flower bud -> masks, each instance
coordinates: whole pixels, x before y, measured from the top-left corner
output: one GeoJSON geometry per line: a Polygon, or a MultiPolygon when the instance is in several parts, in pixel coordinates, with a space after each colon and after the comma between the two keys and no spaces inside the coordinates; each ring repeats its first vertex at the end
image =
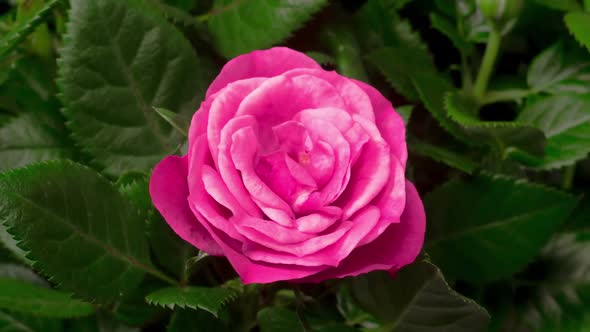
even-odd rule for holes
{"type": "Polygon", "coordinates": [[[486,18],[493,21],[498,22],[505,22],[515,18],[519,15],[521,10],[523,6],[523,0],[477,0],[478,7],[486,18]]]}

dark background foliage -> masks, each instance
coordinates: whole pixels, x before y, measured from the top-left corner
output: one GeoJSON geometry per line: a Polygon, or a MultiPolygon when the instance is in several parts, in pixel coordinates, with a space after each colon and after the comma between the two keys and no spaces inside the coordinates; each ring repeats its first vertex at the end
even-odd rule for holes
{"type": "Polygon", "coordinates": [[[0,0],[0,331],[376,331],[586,331],[590,325],[590,65],[590,0],[481,0],[478,5],[475,0],[55,0],[0,0]],[[410,159],[407,177],[416,183],[426,205],[428,224],[423,255],[393,278],[383,271],[315,285],[242,285],[226,260],[207,256],[178,238],[153,208],[147,189],[150,170],[163,156],[182,151],[188,122],[212,79],[226,61],[238,54],[282,44],[307,53],[327,68],[370,83],[386,95],[407,122],[410,159]]]}

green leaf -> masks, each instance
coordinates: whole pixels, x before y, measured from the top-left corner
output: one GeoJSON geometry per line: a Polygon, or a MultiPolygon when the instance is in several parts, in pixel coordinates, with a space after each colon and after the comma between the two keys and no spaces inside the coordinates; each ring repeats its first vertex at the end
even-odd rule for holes
{"type": "Polygon", "coordinates": [[[442,16],[435,13],[430,13],[431,26],[446,36],[453,44],[456,48],[462,52],[466,53],[470,53],[473,49],[473,45],[461,34],[455,25],[446,18],[442,16]]]}
{"type": "Polygon", "coordinates": [[[426,108],[441,126],[441,127],[458,140],[470,145],[477,145],[469,136],[465,129],[455,122],[448,116],[445,104],[445,96],[451,91],[455,91],[452,83],[444,77],[438,76],[433,77],[417,72],[412,76],[412,82],[426,108]]]}
{"type": "Polygon", "coordinates": [[[18,241],[13,238],[10,234],[6,228],[6,226],[2,223],[0,218],[0,247],[7,250],[11,256],[19,261],[28,265],[32,265],[33,261],[26,257],[26,251],[18,246],[18,241]]]}
{"type": "Polygon", "coordinates": [[[8,54],[13,50],[30,34],[41,24],[48,18],[52,11],[62,3],[62,0],[51,0],[43,7],[33,15],[32,15],[25,20],[20,21],[17,26],[0,40],[0,59],[4,58],[8,54]]]}
{"type": "Polygon", "coordinates": [[[213,10],[207,15],[210,30],[216,47],[219,53],[227,58],[231,58],[257,49],[267,48],[284,40],[293,32],[299,28],[326,4],[328,0],[307,0],[294,2],[287,0],[268,1],[248,0],[214,0],[213,10]]]}
{"type": "Polygon", "coordinates": [[[57,291],[30,284],[26,282],[14,279],[4,278],[0,278],[0,309],[9,310],[37,316],[56,318],[70,318],[91,315],[94,311],[94,307],[90,304],[79,300],[73,299],[68,295],[57,291]]]}
{"type": "Polygon", "coordinates": [[[0,171],[24,166],[34,162],[56,159],[64,159],[71,158],[73,154],[72,149],[59,124],[52,118],[46,114],[28,113],[21,113],[4,124],[0,125],[0,171]]]}
{"type": "Polygon", "coordinates": [[[536,2],[546,7],[558,10],[567,11],[573,11],[580,10],[582,9],[580,5],[577,0],[561,0],[557,1],[553,0],[533,0],[536,2]]]}
{"type": "Polygon", "coordinates": [[[409,142],[409,147],[411,151],[422,156],[427,157],[469,174],[472,174],[478,166],[472,159],[462,154],[460,154],[440,146],[434,145],[427,143],[413,140],[409,142]]]}
{"type": "Polygon", "coordinates": [[[543,131],[548,139],[545,149],[545,156],[539,167],[549,169],[572,164],[578,160],[585,158],[590,151],[590,96],[583,96],[551,96],[532,99],[520,113],[518,121],[532,125],[543,131]]]}
{"type": "Polygon", "coordinates": [[[204,68],[189,43],[178,30],[164,19],[160,14],[138,0],[121,1],[115,0],[80,0],[71,3],[70,19],[61,54],[59,84],[62,89],[66,115],[76,140],[108,174],[119,175],[132,170],[141,171],[149,169],[164,156],[172,152],[182,139],[152,108],[153,106],[165,108],[179,114],[192,114],[208,83],[204,68]]]}
{"type": "Polygon", "coordinates": [[[288,309],[279,307],[268,307],[258,311],[257,318],[261,332],[303,332],[305,331],[296,313],[288,309]]]}
{"type": "Polygon", "coordinates": [[[38,57],[30,56],[24,56],[11,63],[10,67],[7,71],[6,81],[0,84],[0,107],[15,114],[20,112],[35,113],[46,113],[55,116],[60,116],[59,111],[61,105],[54,96],[57,90],[54,83],[55,75],[55,67],[53,62],[49,62],[38,57]]]}
{"type": "Polygon", "coordinates": [[[175,129],[181,134],[185,137],[188,137],[188,129],[190,125],[190,121],[191,119],[178,114],[163,108],[154,107],[154,110],[167,122],[175,129]]]}
{"type": "Polygon", "coordinates": [[[471,180],[452,180],[428,194],[424,200],[426,211],[430,221],[426,239],[426,248],[431,255],[433,262],[440,266],[449,278],[481,283],[502,279],[522,270],[539,252],[549,238],[576,206],[577,200],[570,195],[538,185],[501,177],[479,176],[471,180]]]}
{"type": "Polygon", "coordinates": [[[409,123],[411,115],[414,109],[414,105],[403,105],[405,106],[400,106],[395,108],[395,111],[401,116],[403,120],[406,125],[406,127],[409,123]]]}
{"type": "Polygon", "coordinates": [[[198,18],[192,15],[185,10],[178,7],[188,5],[188,1],[193,1],[191,0],[182,0],[177,1],[173,0],[149,0],[149,5],[153,6],[160,12],[169,20],[173,22],[184,26],[197,28],[200,33],[200,30],[206,30],[206,26],[201,23],[198,18]],[[181,1],[187,2],[187,4],[180,4],[181,1]]]}
{"type": "Polygon", "coordinates": [[[503,155],[512,149],[517,149],[533,156],[539,157],[543,155],[545,146],[545,137],[542,131],[529,124],[521,122],[501,122],[483,121],[479,119],[478,111],[478,107],[472,99],[459,93],[455,92],[447,95],[445,99],[445,104],[449,117],[461,125],[471,140],[478,143],[488,145],[495,148],[495,150],[503,155]]]}
{"type": "Polygon", "coordinates": [[[148,232],[149,242],[155,257],[161,266],[181,280],[188,280],[190,272],[188,260],[192,257],[198,256],[199,252],[196,248],[179,237],[163,219],[159,215],[154,217],[149,221],[148,232]]]}
{"type": "Polygon", "coordinates": [[[513,300],[512,307],[517,314],[497,317],[505,326],[512,326],[514,331],[536,331],[543,332],[566,331],[586,331],[590,318],[587,305],[590,301],[590,242],[577,240],[575,234],[565,234],[557,237],[546,246],[537,261],[525,272],[515,277],[513,289],[515,293],[524,294],[521,298],[513,300]]]}
{"type": "Polygon", "coordinates": [[[413,84],[413,75],[417,72],[430,78],[441,75],[437,70],[427,46],[418,33],[413,30],[409,22],[401,18],[390,1],[375,0],[367,2],[360,10],[357,17],[361,31],[360,35],[371,50],[367,56],[368,60],[375,65],[394,89],[411,101],[417,101],[420,97],[413,84]]]}
{"type": "Polygon", "coordinates": [[[364,310],[359,307],[356,302],[353,296],[350,287],[346,286],[342,286],[337,295],[337,307],[342,316],[346,319],[346,323],[352,326],[357,325],[361,325],[367,327],[373,326],[377,326],[377,322],[375,318],[364,310]]]}
{"type": "Polygon", "coordinates": [[[589,52],[590,50],[590,13],[584,12],[569,12],[565,17],[565,22],[570,32],[580,44],[586,47],[589,52]]]}
{"type": "Polygon", "coordinates": [[[58,320],[37,317],[23,314],[0,310],[0,331],[7,332],[59,332],[63,331],[62,322],[58,320]]]}
{"type": "Polygon", "coordinates": [[[567,225],[567,229],[586,235],[590,235],[590,192],[586,192],[577,207],[572,214],[568,221],[567,225]]]}
{"type": "Polygon", "coordinates": [[[101,313],[97,314],[99,315],[86,318],[73,320],[69,320],[67,327],[66,332],[140,332],[140,328],[132,328],[124,325],[118,322],[111,317],[101,313]]]}
{"type": "Polygon", "coordinates": [[[554,44],[535,57],[528,71],[527,78],[528,84],[533,91],[538,92],[547,92],[552,94],[569,93],[579,93],[581,94],[590,93],[590,60],[584,51],[571,47],[562,42],[559,42],[554,44]]]}
{"type": "Polygon", "coordinates": [[[153,268],[150,262],[141,217],[134,206],[129,202],[104,178],[91,169],[66,161],[57,161],[33,165],[4,173],[0,177],[0,220],[19,241],[19,246],[28,249],[36,267],[48,275],[64,288],[87,300],[102,303],[110,302],[124,295],[138,285],[145,271],[168,281],[161,273],[153,268]]]}
{"type": "Polygon", "coordinates": [[[489,321],[489,316],[485,310],[473,301],[462,296],[451,289],[448,285],[439,269],[427,261],[419,261],[404,268],[393,278],[387,273],[382,271],[374,272],[352,279],[351,284],[352,293],[360,306],[384,323],[382,331],[399,332],[425,332],[430,331],[445,332],[460,332],[485,331],[489,321]]]}
{"type": "Polygon", "coordinates": [[[159,265],[182,281],[187,281],[190,276],[190,271],[188,263],[189,259],[198,255],[199,251],[193,246],[180,238],[164,220],[154,208],[149,191],[149,179],[144,173],[128,173],[119,178],[117,184],[119,187],[120,192],[131,200],[143,215],[145,213],[147,220],[147,234],[152,253],[159,265]]]}
{"type": "Polygon", "coordinates": [[[48,287],[49,285],[45,280],[28,268],[18,265],[10,263],[2,263],[0,266],[0,278],[5,278],[21,280],[38,286],[48,287]]]}
{"type": "Polygon", "coordinates": [[[201,310],[195,311],[188,309],[176,309],[167,328],[166,332],[198,332],[205,329],[209,332],[223,332],[228,331],[223,322],[207,312],[201,310]]]}
{"type": "Polygon", "coordinates": [[[200,309],[205,310],[216,316],[218,315],[220,310],[229,302],[235,299],[237,293],[231,289],[221,288],[190,287],[182,288],[170,287],[161,289],[150,294],[146,298],[148,303],[172,309],[176,307],[183,308],[200,309]]]}
{"type": "Polygon", "coordinates": [[[328,65],[335,66],[336,62],[336,61],[333,56],[327,54],[322,52],[312,51],[306,52],[307,57],[308,56],[318,63],[322,65],[328,65]]]}
{"type": "Polygon", "coordinates": [[[165,3],[172,5],[181,9],[185,11],[190,11],[195,5],[196,0],[164,0],[165,3]]]}
{"type": "Polygon", "coordinates": [[[143,326],[158,319],[167,312],[164,308],[152,306],[147,303],[145,299],[146,295],[162,287],[162,283],[159,281],[152,278],[145,278],[139,286],[134,289],[123,298],[114,304],[112,311],[112,317],[118,321],[123,322],[130,326],[143,326]]]}
{"type": "Polygon", "coordinates": [[[339,73],[344,76],[367,82],[369,81],[363,63],[361,53],[360,46],[353,30],[348,27],[342,26],[333,26],[322,31],[322,36],[334,56],[336,68],[339,73]]]}

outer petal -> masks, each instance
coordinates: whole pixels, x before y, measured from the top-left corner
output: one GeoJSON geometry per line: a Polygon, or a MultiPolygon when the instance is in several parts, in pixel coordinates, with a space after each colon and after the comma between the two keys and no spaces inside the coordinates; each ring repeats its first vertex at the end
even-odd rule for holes
{"type": "Polygon", "coordinates": [[[401,218],[401,222],[390,225],[383,234],[372,242],[356,249],[336,268],[329,269],[309,277],[296,280],[298,282],[312,282],[316,283],[327,279],[340,278],[357,275],[375,270],[383,270],[398,269],[413,262],[422,249],[426,224],[426,218],[423,205],[418,193],[413,185],[407,180],[406,185],[406,207],[401,218]]]}
{"type": "Polygon", "coordinates": [[[319,69],[321,68],[315,61],[304,54],[285,47],[275,47],[270,49],[251,52],[237,57],[228,62],[223,68],[220,73],[210,86],[206,95],[208,97],[234,81],[255,77],[271,77],[279,75],[291,69],[298,68],[306,68],[319,69]]]}
{"type": "Polygon", "coordinates": [[[254,283],[269,283],[282,280],[287,280],[298,279],[315,274],[327,268],[326,266],[314,266],[310,267],[293,265],[271,264],[251,260],[238,251],[230,245],[231,241],[225,234],[216,230],[205,222],[204,225],[210,232],[211,236],[217,241],[222,249],[224,254],[229,260],[231,264],[245,284],[254,283]]]}
{"type": "Polygon", "coordinates": [[[211,255],[223,255],[222,250],[195,217],[190,208],[187,200],[188,194],[187,174],[188,166],[186,157],[170,156],[161,161],[154,169],[150,182],[150,194],[155,206],[174,231],[183,239],[198,248],[206,252],[211,255]]]}
{"type": "Polygon", "coordinates": [[[371,86],[365,83],[350,79],[353,81],[364,90],[371,100],[375,114],[375,122],[381,134],[385,140],[390,146],[392,152],[400,161],[404,169],[407,161],[407,150],[405,132],[405,125],[401,117],[394,109],[390,102],[377,90],[371,86]]]}

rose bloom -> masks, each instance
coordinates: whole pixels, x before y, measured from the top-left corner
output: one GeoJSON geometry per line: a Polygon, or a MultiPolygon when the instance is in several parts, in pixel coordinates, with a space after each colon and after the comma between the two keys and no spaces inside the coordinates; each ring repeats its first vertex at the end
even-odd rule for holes
{"type": "Polygon", "coordinates": [[[155,167],[150,184],[150,193],[155,205],[170,226],[181,238],[210,255],[226,256],[244,283],[267,283],[282,280],[297,282],[319,282],[326,279],[353,276],[375,270],[395,271],[412,262],[421,250],[425,229],[425,214],[421,200],[414,186],[405,179],[407,152],[404,123],[387,99],[369,85],[323,69],[306,55],[282,46],[240,56],[228,62],[207,90],[205,99],[193,117],[190,128],[188,153],[184,157],[168,156],[155,167]]]}

